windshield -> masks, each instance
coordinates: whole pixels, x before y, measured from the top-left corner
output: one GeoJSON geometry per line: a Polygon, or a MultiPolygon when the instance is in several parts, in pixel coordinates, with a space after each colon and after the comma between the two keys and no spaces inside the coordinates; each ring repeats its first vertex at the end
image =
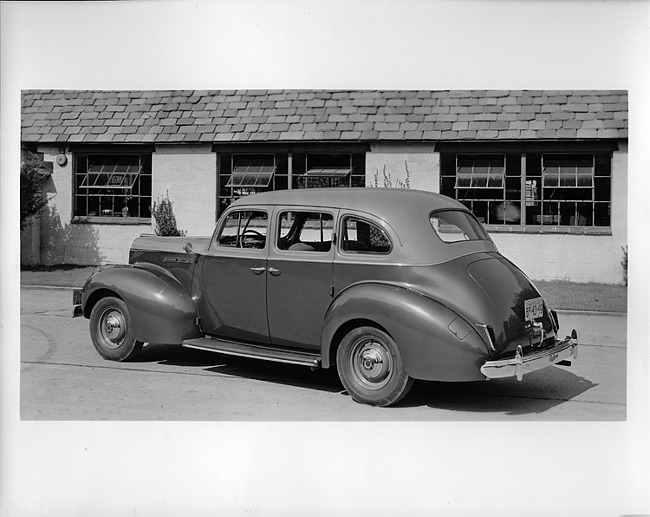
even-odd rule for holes
{"type": "Polygon", "coordinates": [[[490,240],[489,236],[484,229],[476,219],[466,212],[458,210],[445,210],[433,212],[430,216],[430,222],[433,228],[442,241],[447,243],[451,243],[463,241],[490,240]]]}

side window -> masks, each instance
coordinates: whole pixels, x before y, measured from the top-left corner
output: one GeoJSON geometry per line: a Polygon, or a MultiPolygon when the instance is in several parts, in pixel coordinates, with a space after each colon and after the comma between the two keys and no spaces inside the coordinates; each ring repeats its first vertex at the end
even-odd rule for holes
{"type": "Polygon", "coordinates": [[[236,211],[229,214],[226,219],[216,240],[216,245],[228,247],[245,248],[262,249],[265,247],[267,238],[268,218],[266,213],[261,211],[236,211]]]}
{"type": "Polygon", "coordinates": [[[342,251],[347,252],[351,252],[377,254],[389,254],[392,248],[390,239],[383,229],[373,223],[367,221],[359,218],[349,216],[344,219],[343,224],[343,234],[341,244],[342,251]]]}
{"type": "Polygon", "coordinates": [[[280,250],[297,251],[304,251],[327,252],[331,249],[333,237],[333,216],[329,213],[315,212],[285,211],[280,214],[279,225],[278,247],[280,250]]]}

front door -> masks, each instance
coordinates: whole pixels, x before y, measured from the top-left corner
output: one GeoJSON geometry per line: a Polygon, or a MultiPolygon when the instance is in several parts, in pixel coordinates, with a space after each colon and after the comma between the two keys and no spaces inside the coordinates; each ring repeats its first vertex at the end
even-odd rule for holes
{"type": "Polygon", "coordinates": [[[266,262],[268,250],[267,236],[268,232],[268,215],[266,211],[249,209],[235,210],[227,215],[206,253],[202,254],[199,275],[200,292],[199,313],[202,330],[208,334],[228,339],[265,344],[270,343],[266,309],[266,262]]]}
{"type": "Polygon", "coordinates": [[[331,301],[331,291],[333,272],[335,211],[322,211],[293,209],[276,211],[275,217],[277,241],[270,248],[267,270],[267,281],[268,319],[272,345],[319,350],[320,346],[321,331],[324,318],[331,301]]]}

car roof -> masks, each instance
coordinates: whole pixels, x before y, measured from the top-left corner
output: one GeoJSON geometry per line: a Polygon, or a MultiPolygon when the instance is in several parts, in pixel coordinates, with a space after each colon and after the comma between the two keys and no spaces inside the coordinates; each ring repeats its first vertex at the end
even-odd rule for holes
{"type": "Polygon", "coordinates": [[[251,205],[310,206],[324,208],[331,208],[355,210],[370,213],[382,219],[390,221],[400,217],[406,212],[426,210],[428,212],[439,209],[457,209],[468,210],[462,204],[446,196],[426,191],[418,190],[394,188],[382,188],[355,187],[351,188],[319,188],[280,190],[255,194],[239,199],[232,206],[251,205]]]}
{"type": "Polygon", "coordinates": [[[497,251],[491,240],[479,241],[470,241],[448,244],[443,243],[436,235],[429,218],[432,211],[450,209],[471,213],[464,205],[448,197],[427,191],[393,188],[357,188],[302,189],[273,191],[248,196],[239,199],[230,205],[231,208],[260,207],[302,207],[349,210],[368,214],[383,221],[392,228],[398,241],[388,259],[395,263],[410,264],[425,264],[440,263],[470,253],[482,251],[497,251]]]}

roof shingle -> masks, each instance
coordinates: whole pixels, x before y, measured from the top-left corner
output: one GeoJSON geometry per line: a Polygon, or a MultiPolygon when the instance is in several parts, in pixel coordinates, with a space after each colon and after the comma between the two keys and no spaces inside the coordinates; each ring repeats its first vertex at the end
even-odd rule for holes
{"type": "Polygon", "coordinates": [[[455,91],[287,90],[158,91],[127,91],[27,90],[22,93],[22,141],[27,143],[95,141],[120,143],[157,142],[290,141],[429,141],[442,139],[485,140],[627,138],[628,116],[628,92],[615,90],[557,91],[459,90],[455,91]]]}

